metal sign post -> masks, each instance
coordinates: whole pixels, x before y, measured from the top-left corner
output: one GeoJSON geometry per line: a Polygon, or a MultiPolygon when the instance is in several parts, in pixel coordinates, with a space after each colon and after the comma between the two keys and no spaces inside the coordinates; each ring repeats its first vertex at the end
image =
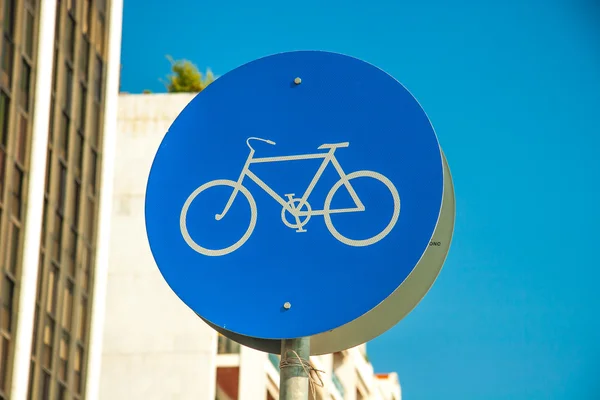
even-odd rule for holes
{"type": "Polygon", "coordinates": [[[309,396],[309,387],[311,376],[311,368],[309,359],[310,355],[310,339],[306,337],[302,338],[282,340],[281,352],[280,375],[280,400],[308,400],[309,396]]]}

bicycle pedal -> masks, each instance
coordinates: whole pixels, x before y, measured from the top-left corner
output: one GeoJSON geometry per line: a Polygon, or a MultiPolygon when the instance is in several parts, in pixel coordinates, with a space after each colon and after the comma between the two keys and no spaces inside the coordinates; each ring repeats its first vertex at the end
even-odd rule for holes
{"type": "Polygon", "coordinates": [[[307,230],[300,228],[301,229],[297,229],[296,232],[299,233],[307,232],[307,230]]]}
{"type": "Polygon", "coordinates": [[[285,195],[290,201],[294,199],[294,197],[292,197],[296,194],[294,193],[290,193],[292,194],[285,194],[285,195]]]}

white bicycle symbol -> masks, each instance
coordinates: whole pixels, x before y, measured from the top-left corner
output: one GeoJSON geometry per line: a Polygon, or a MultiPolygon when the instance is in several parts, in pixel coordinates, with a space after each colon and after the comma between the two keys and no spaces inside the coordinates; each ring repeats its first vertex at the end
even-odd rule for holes
{"type": "Polygon", "coordinates": [[[363,170],[346,174],[334,154],[336,149],[348,147],[350,142],[320,145],[317,149],[329,151],[322,153],[271,157],[253,158],[255,151],[250,144],[250,140],[258,140],[275,146],[274,141],[253,137],[249,137],[246,142],[251,151],[237,181],[219,179],[208,182],[197,188],[186,200],[180,213],[180,228],[183,238],[191,248],[201,254],[209,256],[223,256],[236,250],[248,240],[254,230],[257,219],[257,208],[255,200],[249,191],[242,183],[245,177],[249,177],[254,182],[282,206],[281,217],[284,224],[291,228],[295,228],[297,232],[307,232],[303,228],[309,221],[312,216],[322,215],[329,231],[335,238],[346,245],[358,247],[368,246],[378,242],[388,235],[395,225],[398,219],[400,211],[400,198],[397,190],[390,180],[382,174],[373,171],[363,170]],[[191,204],[198,195],[208,189],[217,186],[227,186],[234,189],[222,212],[214,216],[217,221],[221,220],[227,213],[239,193],[243,194],[249,204],[251,214],[250,223],[246,231],[238,241],[228,247],[220,249],[209,249],[200,245],[193,240],[188,232],[186,220],[188,211],[191,204]],[[364,177],[371,178],[382,182],[389,190],[393,199],[393,211],[390,221],[384,229],[374,236],[367,239],[357,240],[348,238],[339,233],[333,225],[331,218],[331,214],[362,212],[366,209],[350,183],[352,179],[364,177]],[[251,164],[306,160],[310,159],[324,159],[301,199],[291,194],[286,194],[287,201],[277,193],[249,169],[251,164]],[[323,210],[313,210],[307,200],[329,163],[333,165],[341,178],[331,188],[325,200],[323,210]],[[346,188],[355,204],[353,208],[331,209],[331,203],[334,195],[343,184],[346,188]],[[286,217],[286,212],[291,214],[294,219],[294,223],[290,223],[286,217]]]}

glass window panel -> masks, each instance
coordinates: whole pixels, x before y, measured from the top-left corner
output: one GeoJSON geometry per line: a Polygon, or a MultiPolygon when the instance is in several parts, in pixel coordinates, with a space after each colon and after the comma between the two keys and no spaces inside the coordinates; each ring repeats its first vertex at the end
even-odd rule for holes
{"type": "Polygon", "coordinates": [[[81,41],[81,51],[79,57],[79,62],[80,70],[85,80],[87,81],[88,73],[89,62],[90,44],[88,37],[84,34],[81,41]]]}
{"type": "Polygon", "coordinates": [[[32,400],[33,398],[33,391],[35,379],[35,364],[32,360],[30,363],[29,377],[28,386],[27,398],[28,400],[32,400]]]}
{"type": "Polygon", "coordinates": [[[46,169],[45,184],[45,194],[49,194],[51,180],[52,166],[52,152],[49,148],[47,151],[46,169]]]}
{"type": "Polygon", "coordinates": [[[60,36],[60,28],[62,27],[61,22],[61,1],[57,0],[56,7],[55,28],[55,41],[59,42],[60,36]]]}
{"type": "Polygon", "coordinates": [[[95,194],[96,193],[97,185],[97,167],[98,159],[97,152],[93,149],[91,149],[90,154],[89,176],[89,180],[88,180],[90,187],[91,193],[95,194]]]}
{"type": "Polygon", "coordinates": [[[17,159],[20,163],[25,164],[27,140],[28,132],[28,120],[25,115],[21,115],[20,120],[18,133],[17,150],[17,159]]]}
{"type": "Polygon", "coordinates": [[[12,196],[11,205],[12,213],[19,221],[21,217],[22,205],[23,183],[24,173],[19,166],[15,164],[13,167],[13,174],[11,188],[11,198],[12,196]]]}
{"type": "Polygon", "coordinates": [[[65,207],[67,192],[67,168],[61,161],[59,164],[59,174],[58,197],[58,210],[63,216],[65,212],[65,207]]]}
{"type": "MultiPolygon", "coordinates": [[[[57,396],[57,400],[67,400],[68,398],[68,393],[66,387],[59,383],[58,386],[57,396]]],[[[66,380],[66,379],[67,378],[63,379],[66,380]]]]}
{"type": "Polygon", "coordinates": [[[46,311],[50,314],[55,314],[56,311],[58,279],[58,274],[59,272],[55,265],[51,265],[47,280],[47,288],[46,297],[47,295],[46,311]]]}
{"type": "Polygon", "coordinates": [[[73,157],[72,157],[75,168],[75,172],[76,176],[80,177],[81,175],[82,164],[83,160],[84,138],[82,131],[77,130],[75,137],[74,135],[73,153],[73,157]]]}
{"type": "Polygon", "coordinates": [[[51,377],[47,372],[42,370],[42,376],[40,388],[40,400],[49,400],[50,398],[50,393],[51,377]]]}
{"type": "Polygon", "coordinates": [[[38,341],[38,332],[40,308],[39,305],[36,305],[35,310],[34,316],[34,320],[32,336],[32,346],[31,353],[32,357],[36,357],[38,353],[37,347],[38,341]]]}
{"type": "Polygon", "coordinates": [[[51,98],[50,108],[49,123],[49,143],[53,145],[54,134],[55,128],[54,124],[55,118],[55,100],[53,95],[51,98]]]}
{"type": "Polygon", "coordinates": [[[7,383],[8,371],[10,367],[10,359],[9,355],[10,343],[9,339],[3,336],[0,336],[0,387],[3,391],[7,389],[7,383]]]}
{"type": "Polygon", "coordinates": [[[73,317],[73,282],[68,280],[63,290],[63,297],[64,295],[63,304],[63,308],[62,323],[64,328],[70,331],[72,327],[73,317]]]}
{"type": "Polygon", "coordinates": [[[10,113],[9,114],[10,108],[10,98],[2,91],[0,91],[0,147],[6,147],[8,138],[8,129],[10,113]]]}
{"type": "Polygon", "coordinates": [[[63,221],[63,217],[61,213],[57,212],[55,214],[53,235],[53,244],[52,253],[55,260],[59,262],[61,261],[62,247],[62,241],[63,221]]]}
{"type": "Polygon", "coordinates": [[[9,37],[13,37],[14,30],[15,16],[16,0],[3,0],[3,9],[2,13],[3,21],[3,30],[9,37]]]}
{"type": "Polygon", "coordinates": [[[49,216],[48,215],[48,201],[46,197],[44,200],[43,218],[42,223],[42,227],[41,240],[42,248],[46,247],[47,234],[48,220],[49,216]]]}
{"type": "Polygon", "coordinates": [[[6,163],[7,157],[5,152],[1,146],[0,148],[0,204],[2,203],[3,199],[4,188],[6,180],[5,174],[6,170],[6,163]]]}
{"type": "Polygon", "coordinates": [[[79,304],[79,315],[77,335],[78,340],[84,342],[86,337],[87,329],[87,299],[85,296],[81,296],[79,304]]]}
{"type": "Polygon", "coordinates": [[[96,101],[92,103],[90,123],[88,126],[88,131],[90,140],[90,144],[96,146],[98,142],[97,140],[100,127],[99,128],[100,116],[100,105],[96,101]]]}
{"type": "Polygon", "coordinates": [[[82,3],[83,9],[82,16],[83,14],[82,25],[82,33],[87,34],[91,25],[91,20],[92,12],[91,14],[92,9],[91,0],[84,0],[82,3]]]}
{"type": "MultiPolygon", "coordinates": [[[[45,256],[43,252],[40,253],[40,258],[38,270],[37,282],[36,297],[36,301],[41,304],[42,298],[42,293],[43,279],[45,275],[45,267],[44,263],[45,259],[45,256]]],[[[35,321],[37,321],[37,317],[36,316],[35,321]]]]}
{"type": "Polygon", "coordinates": [[[30,94],[31,72],[31,67],[28,62],[24,59],[22,59],[21,81],[20,86],[20,103],[22,108],[27,112],[29,111],[30,101],[30,94]]]}
{"type": "Polygon", "coordinates": [[[58,371],[58,377],[63,381],[67,381],[68,363],[69,338],[68,333],[63,332],[60,343],[59,348],[59,357],[60,359],[58,371]]]}
{"type": "Polygon", "coordinates": [[[81,251],[81,260],[82,276],[82,280],[81,285],[83,290],[85,291],[89,290],[89,273],[91,266],[91,250],[86,244],[81,241],[82,245],[81,246],[82,250],[81,251]]]}
{"type": "Polygon", "coordinates": [[[83,131],[85,127],[86,118],[87,110],[87,90],[84,84],[80,84],[80,100],[78,103],[79,108],[79,112],[77,116],[77,126],[83,131]]]}
{"type": "Polygon", "coordinates": [[[0,70],[0,84],[4,85],[7,88],[11,87],[12,77],[14,47],[10,39],[2,34],[2,48],[0,70]]]}
{"type": "Polygon", "coordinates": [[[84,358],[83,348],[81,346],[77,346],[75,353],[74,362],[74,386],[76,394],[81,394],[82,390],[82,373],[84,358]]]}
{"type": "Polygon", "coordinates": [[[55,49],[53,59],[53,70],[52,75],[53,73],[52,84],[52,93],[56,93],[58,82],[58,75],[59,63],[58,65],[59,58],[59,54],[58,49],[55,49]]]}
{"type": "Polygon", "coordinates": [[[12,318],[14,295],[15,282],[9,277],[5,275],[2,281],[2,290],[0,294],[2,301],[2,307],[0,319],[0,328],[7,332],[12,332],[12,318]]]}
{"type": "Polygon", "coordinates": [[[95,218],[94,202],[92,198],[88,197],[87,201],[86,210],[86,219],[85,223],[86,227],[86,233],[88,241],[93,242],[95,230],[95,218]]]}
{"type": "Polygon", "coordinates": [[[103,77],[103,70],[104,66],[101,58],[97,55],[95,60],[94,77],[94,96],[97,101],[101,101],[102,97],[103,77]]]}
{"type": "Polygon", "coordinates": [[[65,41],[66,55],[67,59],[72,60],[74,55],[75,33],[75,21],[72,15],[69,14],[66,19],[65,34],[65,41]]]}
{"type": "Polygon", "coordinates": [[[76,12],[77,0],[67,0],[66,5],[67,3],[67,10],[73,14],[74,15],[76,15],[76,12]]]}
{"type": "Polygon", "coordinates": [[[25,50],[27,55],[32,58],[33,56],[33,46],[34,24],[34,16],[29,10],[26,12],[25,23],[25,50]]]}
{"type": "Polygon", "coordinates": [[[18,226],[14,224],[11,224],[11,228],[10,232],[11,236],[10,241],[11,246],[10,250],[9,263],[9,271],[16,275],[18,263],[19,256],[20,242],[20,230],[18,226]]]}
{"type": "Polygon", "coordinates": [[[54,332],[55,324],[51,317],[46,316],[43,334],[43,342],[42,361],[42,365],[46,368],[50,369],[52,365],[53,354],[53,350],[54,332]]]}
{"type": "Polygon", "coordinates": [[[73,215],[73,224],[77,229],[79,222],[80,211],[81,193],[81,186],[79,182],[75,180],[74,185],[74,194],[73,215]]]}
{"type": "Polygon", "coordinates": [[[66,114],[71,115],[73,95],[73,71],[71,67],[67,64],[65,64],[65,75],[64,98],[66,114]]]}
{"type": "Polygon", "coordinates": [[[95,36],[96,44],[96,48],[99,54],[104,55],[105,51],[105,18],[103,13],[99,13],[97,22],[96,27],[96,38],[95,36]]]}
{"type": "Polygon", "coordinates": [[[59,135],[59,140],[58,144],[59,152],[66,160],[67,154],[69,143],[69,139],[70,119],[68,115],[63,112],[61,115],[61,121],[59,135]]]}

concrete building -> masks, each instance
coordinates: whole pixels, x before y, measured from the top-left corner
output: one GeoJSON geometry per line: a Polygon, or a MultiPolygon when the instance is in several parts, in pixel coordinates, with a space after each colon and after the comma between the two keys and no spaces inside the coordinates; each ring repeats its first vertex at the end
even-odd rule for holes
{"type": "MultiPolygon", "coordinates": [[[[115,162],[114,201],[112,214],[108,279],[100,388],[100,398],[104,400],[134,399],[157,400],[169,399],[220,400],[243,400],[278,399],[279,361],[278,357],[244,347],[216,333],[179,300],[166,284],[154,262],[146,237],[144,219],[144,202],[146,181],[154,155],[164,135],[175,118],[194,96],[190,94],[122,95],[119,99],[117,149],[115,162]]],[[[396,374],[374,375],[373,368],[366,358],[366,344],[340,353],[311,358],[315,368],[323,371],[324,388],[316,387],[317,399],[354,400],[400,400],[400,388],[396,374]]]]}
{"type": "Polygon", "coordinates": [[[95,399],[98,389],[100,350],[98,345],[101,332],[107,264],[108,225],[112,200],[113,166],[121,39],[122,0],[1,0],[0,8],[0,175],[0,399],[95,399]]]}

